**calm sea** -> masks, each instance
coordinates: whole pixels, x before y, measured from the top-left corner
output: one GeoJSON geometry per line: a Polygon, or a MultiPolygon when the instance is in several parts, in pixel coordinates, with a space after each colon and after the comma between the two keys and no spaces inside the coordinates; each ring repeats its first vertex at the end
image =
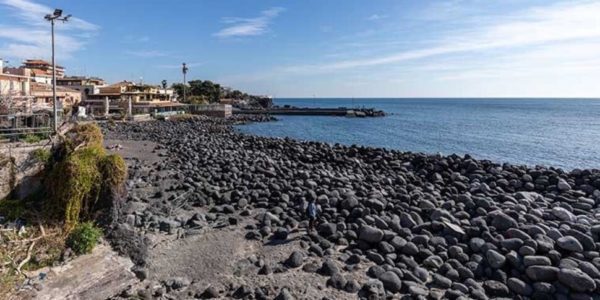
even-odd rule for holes
{"type": "Polygon", "coordinates": [[[314,140],[332,143],[353,144],[387,148],[415,152],[451,154],[469,154],[480,159],[489,159],[500,163],[507,162],[517,164],[554,166],[569,170],[575,168],[600,168],[600,100],[581,99],[357,99],[276,99],[274,104],[283,105],[287,104],[302,107],[372,107],[383,110],[389,115],[382,118],[363,118],[300,116],[278,116],[279,122],[257,123],[238,127],[243,132],[274,137],[290,137],[303,140],[314,140]]]}

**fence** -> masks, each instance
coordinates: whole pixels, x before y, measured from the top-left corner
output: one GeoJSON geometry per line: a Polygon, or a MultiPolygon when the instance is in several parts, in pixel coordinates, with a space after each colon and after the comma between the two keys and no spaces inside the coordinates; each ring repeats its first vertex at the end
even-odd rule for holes
{"type": "MultiPolygon", "coordinates": [[[[18,114],[6,114],[0,115],[0,138],[6,138],[28,134],[35,134],[48,133],[52,132],[53,119],[51,113],[36,113],[24,114],[20,113],[18,114]]],[[[61,114],[59,114],[59,123],[61,118],[61,114]]]]}

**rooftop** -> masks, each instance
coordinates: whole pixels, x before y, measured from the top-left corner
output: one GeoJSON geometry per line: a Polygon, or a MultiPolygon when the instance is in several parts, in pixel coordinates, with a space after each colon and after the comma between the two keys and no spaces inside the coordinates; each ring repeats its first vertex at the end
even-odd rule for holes
{"type": "Polygon", "coordinates": [[[31,68],[30,68],[32,75],[37,76],[52,76],[52,74],[51,74],[46,70],[31,68]]]}
{"type": "MultiPolygon", "coordinates": [[[[28,59],[23,63],[26,65],[36,65],[51,66],[51,63],[48,62],[44,60],[38,59],[28,59]]],[[[55,66],[58,68],[63,68],[62,66],[58,65],[55,66]]]]}
{"type": "Polygon", "coordinates": [[[97,77],[77,76],[66,76],[62,78],[58,78],[57,80],[61,80],[65,81],[70,80],[90,80],[101,81],[105,81],[101,78],[97,77]]]}
{"type": "MultiPolygon", "coordinates": [[[[52,85],[34,82],[32,82],[31,85],[31,90],[34,91],[52,91],[52,85]]],[[[80,93],[77,90],[58,85],[57,86],[56,85],[57,91],[66,92],[71,92],[80,93]]]]}
{"type": "Polygon", "coordinates": [[[44,64],[49,65],[50,63],[46,61],[37,59],[27,59],[25,62],[25,63],[30,64],[44,64]]]}

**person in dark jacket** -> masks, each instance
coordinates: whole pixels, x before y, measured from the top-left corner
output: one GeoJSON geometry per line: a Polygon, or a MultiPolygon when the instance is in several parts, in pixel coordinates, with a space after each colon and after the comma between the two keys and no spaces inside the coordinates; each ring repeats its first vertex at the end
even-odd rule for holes
{"type": "Polygon", "coordinates": [[[315,199],[311,199],[308,204],[306,210],[306,214],[309,221],[308,228],[309,232],[313,230],[318,216],[318,208],[314,200],[315,199]]]}

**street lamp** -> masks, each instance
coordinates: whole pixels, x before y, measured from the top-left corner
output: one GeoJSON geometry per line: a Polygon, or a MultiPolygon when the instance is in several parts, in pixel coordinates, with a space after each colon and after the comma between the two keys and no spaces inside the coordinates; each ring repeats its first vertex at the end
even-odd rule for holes
{"type": "Polygon", "coordinates": [[[53,120],[54,118],[53,127],[54,133],[58,133],[58,115],[57,108],[56,85],[56,76],[55,53],[55,47],[54,28],[55,20],[67,22],[71,15],[69,15],[62,17],[62,9],[55,9],[53,14],[49,14],[44,17],[46,20],[51,22],[52,51],[52,67],[53,75],[52,73],[53,83],[53,87],[52,91],[53,95],[53,120]]]}
{"type": "Polygon", "coordinates": [[[186,76],[188,69],[186,65],[186,63],[183,63],[182,71],[183,73],[183,102],[186,103],[186,76]]]}

